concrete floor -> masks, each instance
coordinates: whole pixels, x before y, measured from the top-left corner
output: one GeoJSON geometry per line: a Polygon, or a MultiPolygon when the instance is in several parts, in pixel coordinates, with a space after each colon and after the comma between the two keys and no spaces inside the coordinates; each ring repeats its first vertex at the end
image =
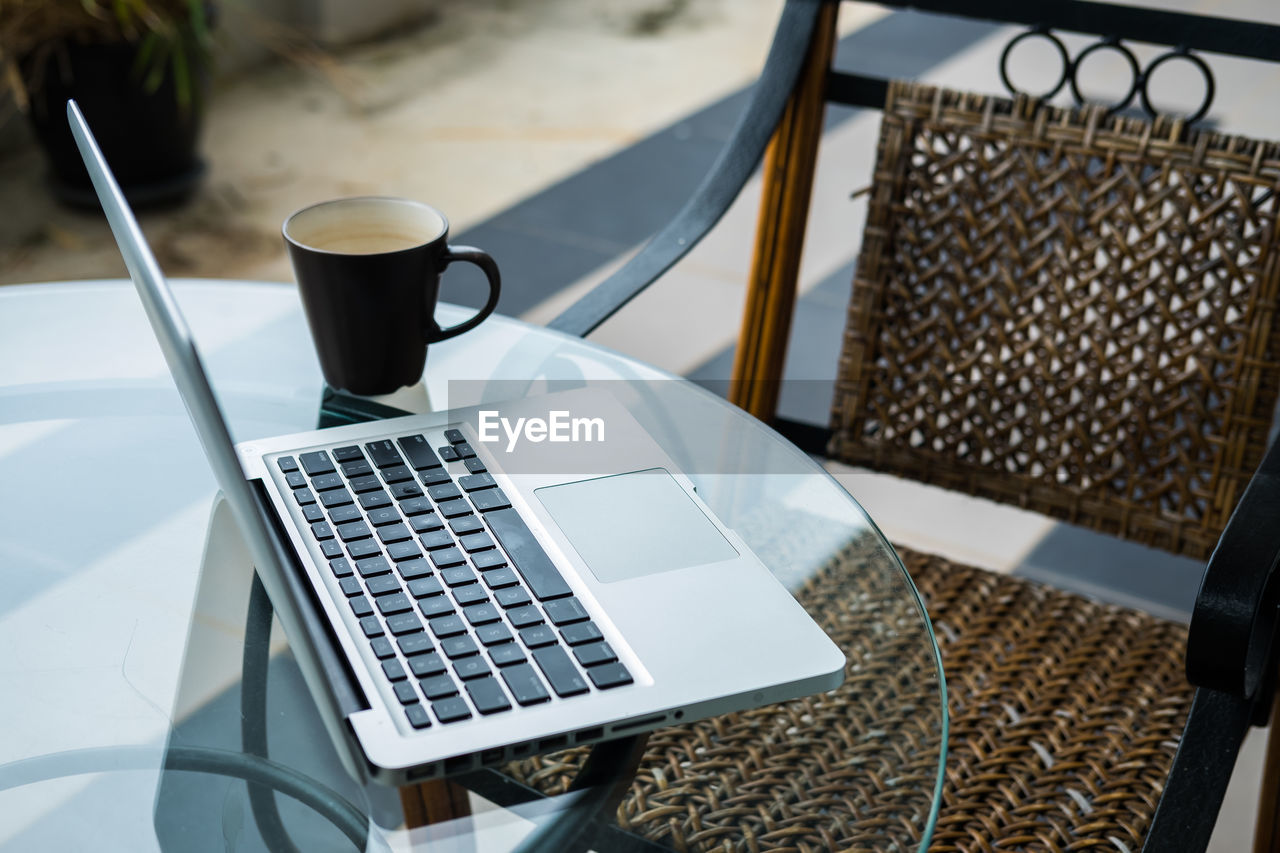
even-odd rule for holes
{"type": "MultiPolygon", "coordinates": [[[[143,215],[142,225],[170,275],[290,280],[278,225],[293,209],[318,200],[352,194],[398,194],[434,203],[451,217],[455,237],[493,251],[505,273],[504,312],[543,323],[619,264],[680,205],[721,144],[742,101],[739,91],[759,73],[781,2],[622,0],[440,0],[438,14],[424,27],[330,55],[322,69],[277,64],[222,79],[213,98],[205,145],[211,173],[197,196],[183,208],[143,215]]],[[[837,474],[892,539],[1007,571],[1076,586],[1083,591],[1175,619],[1188,618],[1200,566],[1133,549],[1019,512],[860,472],[837,469],[837,474]],[[1084,563],[1099,567],[1094,579],[1065,571],[1084,563]],[[1110,579],[1116,563],[1127,566],[1122,586],[1110,579]]],[[[673,272],[592,338],[681,374],[711,381],[724,377],[738,322],[758,185],[753,183],[710,238],[673,272]]],[[[784,401],[784,413],[821,421],[856,244],[838,235],[859,233],[865,207],[848,196],[868,180],[878,118],[873,114],[833,110],[821,160],[798,317],[806,332],[793,343],[789,372],[797,392],[784,401]]],[[[26,150],[1,161],[0,284],[123,276],[124,268],[101,218],[57,207],[43,189],[39,153],[26,150]]],[[[983,25],[942,23],[865,6],[846,6],[839,65],[1000,92],[995,62],[1009,34],[983,25]],[[886,36],[912,34],[905,49],[886,36]]],[[[1280,82],[1275,71],[1215,60],[1219,88],[1213,117],[1233,131],[1280,139],[1280,112],[1259,108],[1280,82]]],[[[1248,848],[1262,740],[1256,732],[1245,746],[1212,849],[1221,853],[1248,848]]],[[[1179,0],[1179,8],[1276,22],[1280,11],[1260,0],[1179,0]]],[[[1198,98],[1197,84],[1174,80],[1166,89],[1171,105],[1198,98]]],[[[1044,70],[1035,56],[1014,56],[1029,75],[1044,70]]],[[[1098,92],[1112,86],[1105,60],[1098,65],[1098,92]]],[[[466,302],[466,282],[445,294],[466,302]]]]}

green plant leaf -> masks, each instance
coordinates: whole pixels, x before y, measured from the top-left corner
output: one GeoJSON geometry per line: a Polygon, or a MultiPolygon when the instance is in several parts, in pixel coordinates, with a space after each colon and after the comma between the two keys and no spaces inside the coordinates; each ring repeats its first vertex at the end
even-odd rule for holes
{"type": "Polygon", "coordinates": [[[192,84],[187,54],[182,45],[178,45],[177,49],[173,53],[173,70],[176,98],[181,109],[186,112],[191,108],[192,100],[192,84]]]}
{"type": "Polygon", "coordinates": [[[152,63],[156,53],[160,38],[155,32],[148,32],[140,42],[131,73],[135,79],[142,79],[152,67],[152,63]]]}

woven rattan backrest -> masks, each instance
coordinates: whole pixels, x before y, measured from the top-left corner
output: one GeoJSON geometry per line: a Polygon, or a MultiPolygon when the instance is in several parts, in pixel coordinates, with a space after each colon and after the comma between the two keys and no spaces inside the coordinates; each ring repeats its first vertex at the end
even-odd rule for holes
{"type": "Polygon", "coordinates": [[[1074,111],[905,83],[891,84],[883,121],[868,220],[854,284],[833,406],[833,457],[1013,504],[1168,550],[1201,557],[1209,553],[1264,450],[1277,392],[1277,219],[1280,146],[1207,132],[1189,133],[1175,121],[1107,117],[1101,110],[1074,111]]]}

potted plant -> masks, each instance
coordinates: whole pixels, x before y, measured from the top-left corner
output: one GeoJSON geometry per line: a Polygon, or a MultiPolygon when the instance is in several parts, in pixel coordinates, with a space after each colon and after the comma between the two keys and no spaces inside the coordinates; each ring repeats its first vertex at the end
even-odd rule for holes
{"type": "Polygon", "coordinates": [[[52,186],[60,199],[73,204],[96,206],[97,202],[66,122],[66,100],[76,98],[106,157],[132,204],[168,202],[185,196],[199,181],[205,169],[197,148],[209,79],[211,6],[201,0],[0,0],[0,61],[3,65],[4,83],[29,118],[36,137],[48,156],[52,186]]]}

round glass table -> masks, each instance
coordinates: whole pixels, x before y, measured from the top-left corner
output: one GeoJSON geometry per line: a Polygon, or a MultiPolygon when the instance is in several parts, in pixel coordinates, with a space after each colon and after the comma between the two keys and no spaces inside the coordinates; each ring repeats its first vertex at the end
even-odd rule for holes
{"type": "MultiPolygon", "coordinates": [[[[253,585],[252,566],[215,500],[215,483],[130,282],[101,280],[0,288],[0,646],[4,651],[0,719],[0,849],[188,850],[335,849],[563,850],[759,848],[923,850],[936,817],[946,745],[945,687],[929,622],[901,563],[861,507],[823,469],[770,429],[706,390],[602,347],[497,315],[463,337],[431,347],[423,385],[396,398],[408,408],[454,408],[603,383],[682,467],[712,511],[745,542],[847,654],[845,684],[826,694],[657,730],[645,742],[552,752],[407,790],[358,783],[344,772],[277,625],[267,639],[266,670],[249,678],[245,614],[253,585]],[[266,742],[249,744],[252,727],[266,742]]],[[[236,441],[315,429],[324,388],[294,288],[284,284],[188,280],[173,283],[236,441]]],[[[466,312],[442,305],[442,322],[466,312]]]]}

